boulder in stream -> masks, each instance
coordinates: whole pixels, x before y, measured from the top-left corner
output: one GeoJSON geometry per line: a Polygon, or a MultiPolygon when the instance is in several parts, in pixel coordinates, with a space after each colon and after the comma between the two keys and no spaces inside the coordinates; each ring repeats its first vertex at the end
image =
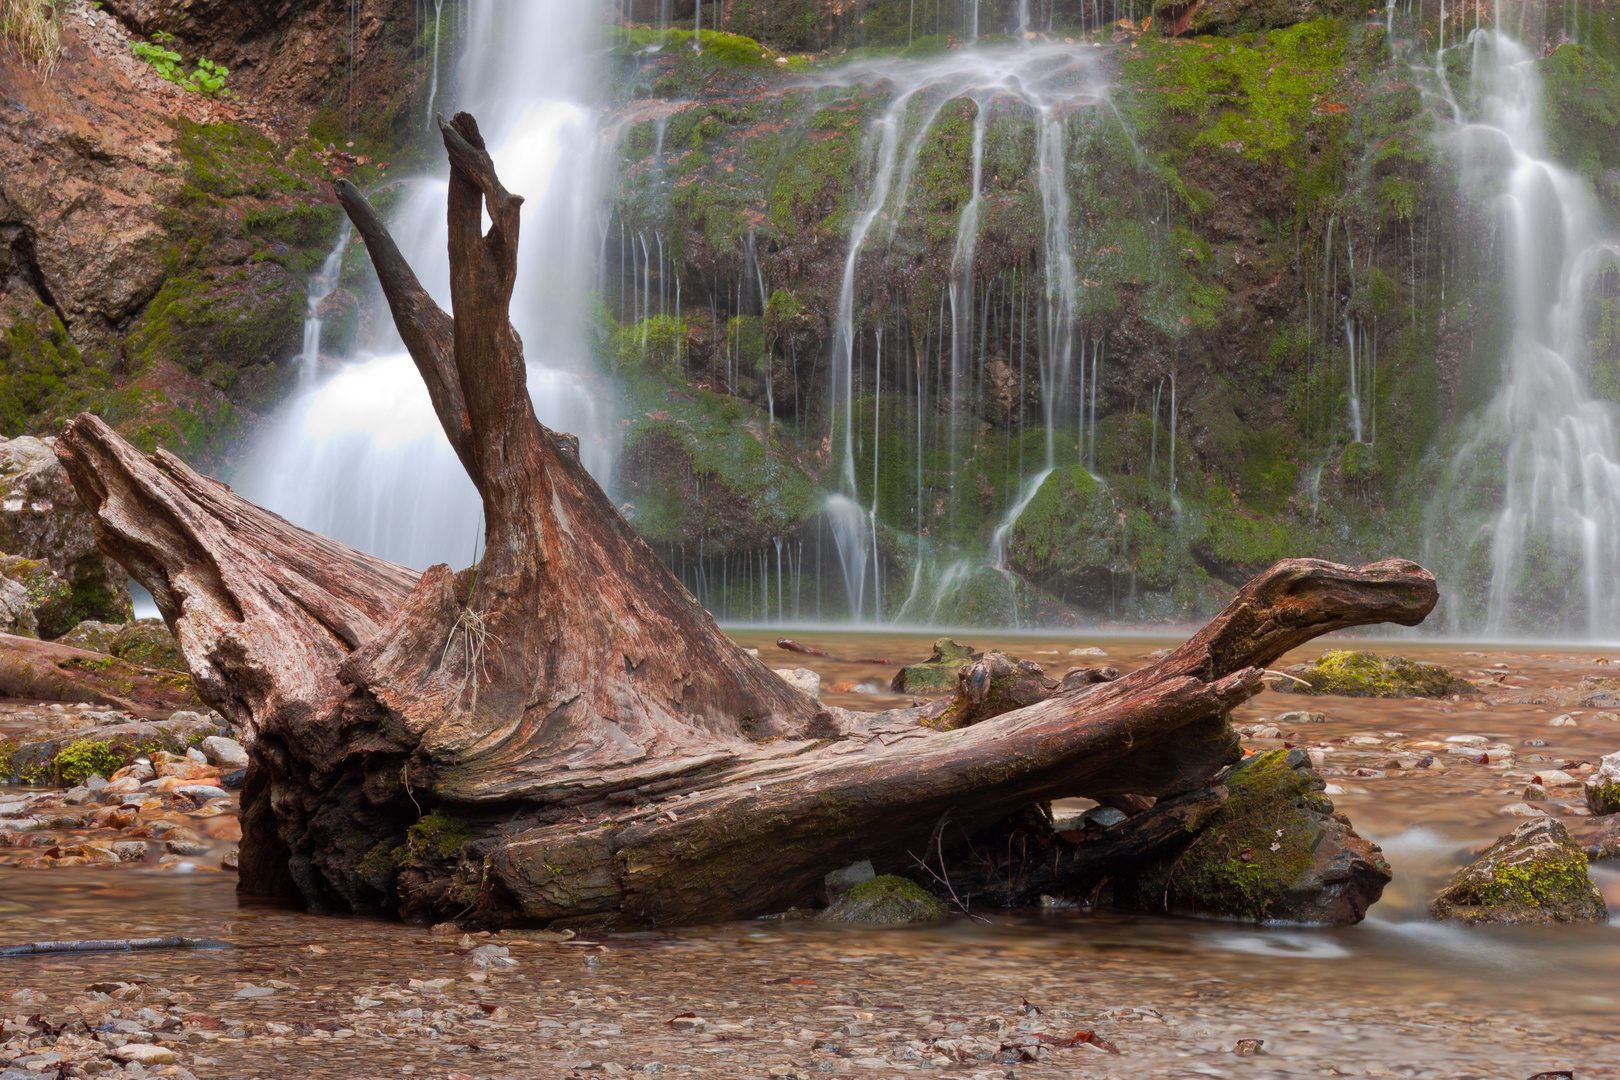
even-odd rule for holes
{"type": "Polygon", "coordinates": [[[910,880],[894,875],[881,875],[857,884],[822,915],[823,921],[854,925],[892,925],[938,921],[945,918],[947,912],[941,902],[910,880]]]}
{"type": "Polygon", "coordinates": [[[1602,757],[1599,768],[1586,781],[1585,790],[1588,806],[1594,815],[1602,816],[1620,813],[1620,751],[1602,757]]]}
{"type": "Polygon", "coordinates": [[[1295,665],[1287,669],[1287,673],[1302,681],[1278,680],[1272,685],[1276,690],[1289,693],[1386,698],[1441,698],[1456,694],[1476,693],[1478,689],[1467,681],[1454,677],[1445,666],[1417,662],[1404,657],[1337,649],[1310,663],[1295,665]]]}
{"type": "Polygon", "coordinates": [[[925,661],[904,667],[891,679],[890,689],[895,692],[918,693],[948,691],[955,686],[958,673],[964,665],[981,656],[973,648],[943,637],[934,641],[931,656],[925,661]]]}
{"type": "Polygon", "coordinates": [[[1430,913],[1435,919],[1473,924],[1534,924],[1602,922],[1608,918],[1605,901],[1588,874],[1586,853],[1556,818],[1538,817],[1521,824],[1457,873],[1431,905],[1430,913]]]}
{"type": "Polygon", "coordinates": [[[1221,780],[1231,792],[1226,805],[1204,823],[1191,844],[1144,867],[1115,884],[1115,902],[1124,907],[1257,922],[1345,925],[1360,922],[1393,876],[1378,847],[1359,836],[1323,793],[1327,783],[1312,769],[1306,751],[1280,749],[1248,757],[1221,780]]]}

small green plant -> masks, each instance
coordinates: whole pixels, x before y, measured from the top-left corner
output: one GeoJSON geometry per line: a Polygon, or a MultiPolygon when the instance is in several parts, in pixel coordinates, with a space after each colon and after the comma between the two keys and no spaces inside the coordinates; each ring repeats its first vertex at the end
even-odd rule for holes
{"type": "Polygon", "coordinates": [[[175,40],[174,35],[165,31],[155,31],[148,42],[132,42],[130,48],[137,57],[151,65],[161,77],[175,83],[184,89],[210,97],[230,96],[224,84],[230,71],[223,65],[205,58],[199,58],[195,69],[188,73],[184,70],[184,57],[168,46],[175,40]]]}

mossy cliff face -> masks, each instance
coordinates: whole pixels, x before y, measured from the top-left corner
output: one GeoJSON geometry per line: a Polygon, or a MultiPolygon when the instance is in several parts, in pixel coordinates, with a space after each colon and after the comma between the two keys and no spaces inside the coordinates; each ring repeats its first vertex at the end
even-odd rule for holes
{"type": "MultiPolygon", "coordinates": [[[[1502,337],[1499,270],[1472,240],[1490,219],[1458,189],[1432,103],[1432,20],[1386,27],[1341,4],[1232,2],[1158,6],[1148,32],[1119,28],[1077,57],[1095,65],[1107,106],[1071,109],[1054,131],[1002,95],[924,89],[896,115],[902,159],[854,274],[852,392],[847,408],[830,400],[836,312],[854,226],[868,208],[895,89],[953,51],[910,22],[904,5],[865,5],[859,35],[818,3],[728,6],[721,19],[733,36],[651,52],[656,30],[611,31],[617,95],[637,110],[623,140],[603,302],[611,318],[626,322],[648,277],[664,297],[680,278],[684,382],[767,410],[806,447],[822,442],[820,483],[873,510],[883,560],[882,609],[918,618],[1002,619],[1060,611],[1179,621],[1205,616],[1276,559],[1304,554],[1355,562],[1469,541],[1466,521],[1440,537],[1425,516],[1440,466],[1456,450],[1455,422],[1490,399],[1502,337]],[[1039,155],[1059,139],[1076,295],[1072,326],[1052,325],[1046,226],[1058,193],[1040,188],[1039,155]],[[997,583],[952,569],[1000,560],[1032,586],[981,604],[997,583]],[[1054,469],[1035,493],[1024,486],[1046,466],[1054,469]],[[649,271],[639,241],[663,252],[649,271]],[[918,605],[920,589],[956,598],[918,605]],[[960,278],[971,238],[972,281],[960,278]],[[846,429],[854,461],[841,467],[846,429]]],[[[1596,185],[1609,183],[1608,29],[1542,60],[1554,106],[1552,143],[1596,185]]],[[[1012,6],[984,5],[980,39],[992,62],[1012,6]]],[[[1486,461],[1464,486],[1485,515],[1501,487],[1486,461]]],[[[1083,38],[1062,10],[1040,39],[1083,38]]],[[[1466,69],[1446,73],[1466,102],[1473,92],[1466,69]]],[[[643,486],[636,504],[667,498],[643,486]]]]}
{"type": "Polygon", "coordinates": [[[372,188],[382,179],[377,158],[404,161],[420,129],[410,118],[421,66],[413,5],[402,0],[368,0],[360,5],[353,45],[359,91],[376,93],[349,109],[349,19],[325,5],[269,5],[244,13],[237,4],[163,2],[60,5],[63,52],[48,80],[20,63],[0,66],[0,89],[14,105],[0,117],[0,171],[7,177],[0,207],[0,434],[54,434],[64,419],[84,409],[98,412],[143,447],[167,446],[208,471],[222,466],[258,417],[280,401],[295,381],[308,276],[335,242],[341,216],[329,192],[334,170],[372,188]],[[206,100],[162,79],[129,51],[132,34],[172,33],[188,62],[204,56],[231,67],[229,99],[206,100]]]}
{"type": "Polygon", "coordinates": [[[1602,895],[1588,874],[1586,855],[1560,822],[1548,816],[1524,822],[1458,873],[1432,904],[1431,913],[1436,919],[1474,924],[1524,924],[1604,922],[1608,914],[1602,895]]]}

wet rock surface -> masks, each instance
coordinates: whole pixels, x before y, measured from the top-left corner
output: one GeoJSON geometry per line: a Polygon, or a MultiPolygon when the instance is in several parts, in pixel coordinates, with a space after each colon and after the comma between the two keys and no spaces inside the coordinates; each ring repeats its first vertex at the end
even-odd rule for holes
{"type": "Polygon", "coordinates": [[[1399,656],[1340,650],[1331,652],[1310,663],[1292,666],[1286,670],[1301,682],[1285,679],[1276,680],[1275,688],[1281,692],[1307,694],[1327,694],[1346,697],[1437,698],[1478,692],[1472,684],[1456,677],[1444,666],[1418,662],[1399,656]]]}
{"type": "Polygon", "coordinates": [[[1550,817],[1538,817],[1521,824],[1458,873],[1430,908],[1436,919],[1474,924],[1527,924],[1605,922],[1609,915],[1602,895],[1588,875],[1586,854],[1561,823],[1550,817]]]}
{"type": "Polygon", "coordinates": [[[1116,901],[1131,908],[1261,922],[1275,921],[1335,925],[1359,923],[1393,876],[1378,847],[1359,836],[1323,793],[1328,784],[1314,771],[1306,751],[1280,749],[1250,756],[1222,780],[1231,793],[1226,805],[1203,825],[1196,839],[1183,850],[1133,874],[1116,891],[1116,901]]]}
{"type": "Polygon", "coordinates": [[[114,656],[142,666],[182,672],[187,670],[175,639],[161,619],[149,618],[121,623],[106,623],[93,620],[85,620],[56,640],[61,644],[114,656]]]}

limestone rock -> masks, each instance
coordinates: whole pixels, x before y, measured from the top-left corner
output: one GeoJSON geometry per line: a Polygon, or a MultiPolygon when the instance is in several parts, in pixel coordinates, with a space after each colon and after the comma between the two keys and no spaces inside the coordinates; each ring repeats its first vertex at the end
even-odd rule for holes
{"type": "Polygon", "coordinates": [[[38,621],[34,603],[25,585],[9,578],[0,577],[0,629],[7,633],[34,638],[38,633],[38,621]]]}
{"type": "Polygon", "coordinates": [[[944,692],[956,685],[958,673],[964,665],[980,656],[973,648],[943,637],[934,641],[931,656],[923,662],[904,667],[891,679],[890,689],[896,692],[913,693],[944,692]]]}
{"type": "Polygon", "coordinates": [[[1476,686],[1453,676],[1444,666],[1416,662],[1403,657],[1336,649],[1313,662],[1289,667],[1288,673],[1304,681],[1304,685],[1288,680],[1277,680],[1273,685],[1279,692],[1359,697],[1402,698],[1440,698],[1455,694],[1476,693],[1476,686]]]}
{"type": "Polygon", "coordinates": [[[78,499],[49,442],[26,436],[0,442],[0,551],[12,557],[0,572],[27,587],[37,610],[37,632],[53,638],[87,617],[125,622],[133,615],[126,572],[99,550],[92,531],[92,519],[78,499]]]}
{"type": "Polygon", "coordinates": [[[938,921],[946,917],[945,908],[939,901],[910,880],[892,874],[872,878],[855,886],[822,915],[824,921],[855,925],[892,925],[938,921]]]}
{"type": "Polygon", "coordinates": [[[1610,815],[1620,813],[1620,751],[1604,756],[1599,767],[1586,781],[1585,788],[1587,803],[1594,815],[1610,815]]]}
{"type": "Polygon", "coordinates": [[[791,685],[813,698],[819,699],[821,680],[819,674],[810,669],[801,667],[794,669],[773,669],[778,676],[791,685]]]}
{"type": "Polygon", "coordinates": [[[209,736],[200,743],[200,748],[209,763],[218,766],[232,768],[246,767],[248,763],[248,756],[244,747],[234,739],[221,736],[209,736]]]}
{"type": "Polygon", "coordinates": [[[1431,914],[1435,919],[1476,924],[1539,924],[1607,921],[1607,909],[1601,894],[1588,875],[1586,854],[1556,818],[1538,817],[1519,825],[1457,874],[1431,905],[1431,914]]]}
{"type": "Polygon", "coordinates": [[[1305,751],[1280,749],[1248,757],[1224,779],[1231,797],[1179,854],[1171,852],[1116,887],[1116,903],[1132,908],[1247,921],[1343,925],[1359,922],[1393,876],[1378,847],[1360,837],[1322,793],[1327,783],[1313,771],[1305,751]]]}

